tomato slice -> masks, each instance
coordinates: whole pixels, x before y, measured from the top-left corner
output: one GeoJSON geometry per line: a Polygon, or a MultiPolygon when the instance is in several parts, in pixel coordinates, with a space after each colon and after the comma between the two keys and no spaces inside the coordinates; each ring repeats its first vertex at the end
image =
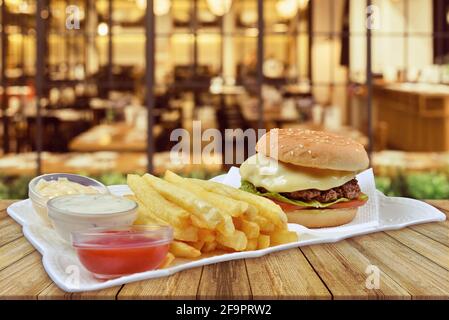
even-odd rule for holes
{"type": "Polygon", "coordinates": [[[291,204],[287,203],[272,199],[269,200],[271,200],[280,206],[283,211],[286,212],[292,211],[299,210],[307,209],[307,207],[302,206],[298,206],[291,204]]]}
{"type": "MultiPolygon", "coordinates": [[[[337,203],[328,207],[321,209],[339,209],[350,208],[354,208],[362,206],[366,203],[368,199],[367,198],[362,200],[360,199],[351,200],[351,201],[337,203]]],[[[299,206],[283,202],[277,200],[271,199],[273,201],[281,207],[284,212],[294,211],[299,210],[316,209],[320,209],[319,208],[309,207],[299,206]]]]}

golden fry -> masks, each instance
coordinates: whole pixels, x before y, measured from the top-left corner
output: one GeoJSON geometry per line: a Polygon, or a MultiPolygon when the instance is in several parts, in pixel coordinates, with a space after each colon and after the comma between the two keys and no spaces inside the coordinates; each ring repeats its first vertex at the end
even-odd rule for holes
{"type": "MultiPolygon", "coordinates": [[[[170,225],[156,215],[140,201],[134,197],[132,198],[139,204],[138,211],[138,216],[134,224],[142,225],[143,224],[151,224],[170,225]]],[[[176,226],[172,226],[174,239],[178,240],[187,241],[198,241],[198,228],[191,226],[182,227],[182,228],[176,226]]]]}
{"type": "Polygon", "coordinates": [[[205,242],[204,245],[201,250],[202,252],[207,253],[214,251],[217,247],[217,243],[216,241],[213,241],[209,242],[205,242]]]}
{"type": "Polygon", "coordinates": [[[294,242],[298,241],[298,237],[297,233],[293,231],[283,230],[279,230],[270,234],[270,240],[271,246],[274,246],[292,242],[294,242]]]}
{"type": "Polygon", "coordinates": [[[248,192],[244,191],[219,183],[211,181],[207,181],[198,179],[188,179],[191,181],[201,186],[205,189],[211,192],[217,193],[222,195],[230,197],[236,200],[244,201],[257,208],[259,212],[259,214],[270,220],[272,222],[277,226],[281,228],[286,228],[287,218],[285,214],[280,207],[270,200],[266,198],[255,195],[248,192]]]}
{"type": "Polygon", "coordinates": [[[192,246],[180,241],[174,241],[170,244],[170,248],[169,250],[175,257],[188,258],[195,258],[200,256],[202,252],[192,246]]]}
{"type": "Polygon", "coordinates": [[[216,230],[220,233],[226,235],[231,235],[236,231],[235,228],[232,217],[227,215],[223,215],[223,221],[219,224],[217,225],[216,230]]]}
{"type": "Polygon", "coordinates": [[[217,237],[217,241],[218,243],[230,248],[234,249],[236,251],[241,251],[245,250],[248,241],[245,235],[242,231],[236,230],[232,235],[228,235],[218,234],[217,237]]]}
{"type": "Polygon", "coordinates": [[[215,241],[215,232],[207,229],[199,229],[198,232],[198,236],[199,240],[202,240],[206,242],[211,242],[215,241]]]}
{"type": "Polygon", "coordinates": [[[258,237],[260,233],[260,228],[258,224],[254,222],[248,221],[244,219],[236,218],[235,220],[236,228],[244,232],[248,239],[253,239],[258,237]]]}
{"type": "Polygon", "coordinates": [[[162,263],[159,267],[159,269],[168,268],[175,259],[175,257],[172,253],[168,252],[162,263]]]}
{"type": "Polygon", "coordinates": [[[194,242],[190,242],[189,245],[190,245],[198,250],[200,250],[201,251],[205,243],[205,241],[201,240],[194,242]]]}
{"type": "Polygon", "coordinates": [[[258,239],[256,238],[252,238],[254,239],[248,239],[248,241],[247,245],[245,249],[245,251],[250,251],[257,250],[258,244],[258,239]]]}
{"type": "Polygon", "coordinates": [[[271,236],[262,234],[258,237],[257,241],[258,239],[257,249],[264,249],[269,247],[270,245],[270,237],[271,236]]]}
{"type": "Polygon", "coordinates": [[[135,195],[136,199],[152,212],[156,214],[161,219],[173,226],[182,227],[188,226],[190,213],[185,210],[168,201],[149,185],[145,181],[145,180],[137,175],[127,175],[127,183],[135,195]]]}
{"type": "Polygon", "coordinates": [[[169,182],[146,173],[143,177],[144,180],[155,189],[164,197],[178,206],[188,211],[204,222],[205,222],[208,227],[215,228],[223,219],[218,210],[202,199],[194,194],[169,182]]]}
{"type": "Polygon", "coordinates": [[[185,189],[188,190],[218,209],[220,212],[224,213],[233,217],[237,217],[242,215],[249,208],[248,204],[242,201],[235,200],[231,198],[225,196],[210,192],[205,189],[197,184],[193,183],[187,179],[183,178],[168,170],[167,170],[164,176],[165,180],[185,189]]]}

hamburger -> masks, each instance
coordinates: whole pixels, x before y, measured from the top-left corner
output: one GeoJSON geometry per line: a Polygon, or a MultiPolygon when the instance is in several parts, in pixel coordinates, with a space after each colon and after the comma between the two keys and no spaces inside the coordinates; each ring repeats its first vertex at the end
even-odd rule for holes
{"type": "Polygon", "coordinates": [[[351,139],[333,133],[300,129],[273,129],[260,138],[256,146],[256,154],[247,159],[240,167],[240,173],[242,180],[241,189],[262,196],[269,198],[279,205],[286,214],[290,223],[296,223],[311,228],[331,227],[346,224],[353,220],[359,207],[364,205],[369,198],[362,193],[355,176],[368,167],[369,163],[368,155],[361,144],[351,139]]]}

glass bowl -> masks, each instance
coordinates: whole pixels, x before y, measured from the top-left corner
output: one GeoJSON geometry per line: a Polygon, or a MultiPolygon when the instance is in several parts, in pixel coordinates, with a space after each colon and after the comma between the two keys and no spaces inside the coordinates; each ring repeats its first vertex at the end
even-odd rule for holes
{"type": "Polygon", "coordinates": [[[110,194],[74,194],[59,196],[51,199],[47,202],[48,216],[56,232],[67,242],[71,242],[71,233],[77,231],[81,231],[97,227],[131,226],[137,218],[137,210],[138,206],[136,202],[127,198],[110,194]]]}
{"type": "Polygon", "coordinates": [[[38,176],[32,179],[29,184],[28,189],[28,194],[31,201],[34,209],[37,214],[45,221],[48,223],[50,222],[49,217],[48,219],[47,201],[56,196],[44,196],[40,194],[36,188],[37,185],[41,179],[48,181],[54,181],[60,178],[65,178],[72,182],[78,183],[84,186],[89,186],[97,189],[99,194],[109,194],[109,191],[107,187],[98,181],[94,179],[80,175],[64,173],[54,173],[50,174],[46,174],[38,176]]]}
{"type": "Polygon", "coordinates": [[[153,270],[159,267],[163,262],[169,250],[169,246],[173,239],[173,231],[170,226],[154,225],[136,225],[132,226],[109,228],[95,228],[83,231],[72,233],[72,244],[76,251],[79,259],[83,266],[97,278],[102,279],[109,279],[131,274],[153,270]]]}

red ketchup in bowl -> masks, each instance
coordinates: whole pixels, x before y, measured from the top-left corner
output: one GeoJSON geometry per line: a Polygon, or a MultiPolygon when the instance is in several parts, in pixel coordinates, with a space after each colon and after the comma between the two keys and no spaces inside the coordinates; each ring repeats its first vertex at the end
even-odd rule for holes
{"type": "Polygon", "coordinates": [[[72,234],[73,240],[73,245],[80,261],[86,269],[93,273],[95,277],[102,279],[109,279],[119,277],[125,275],[147,271],[156,269],[162,264],[168,252],[170,243],[172,240],[172,232],[170,227],[164,226],[132,226],[128,227],[108,229],[100,228],[72,234]]]}

